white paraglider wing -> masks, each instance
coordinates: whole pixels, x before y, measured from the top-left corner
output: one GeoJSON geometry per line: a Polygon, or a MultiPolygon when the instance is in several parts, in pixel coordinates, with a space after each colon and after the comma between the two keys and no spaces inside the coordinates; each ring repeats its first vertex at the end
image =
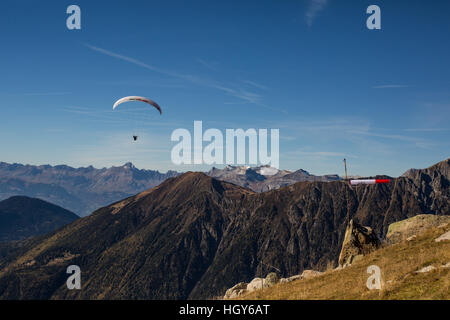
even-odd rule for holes
{"type": "Polygon", "coordinates": [[[144,102],[154,107],[162,114],[162,110],[160,106],[157,103],[150,99],[144,97],[136,96],[126,96],[128,97],[124,97],[116,101],[113,106],[113,110],[119,105],[126,102],[133,101],[139,101],[144,102]]]}

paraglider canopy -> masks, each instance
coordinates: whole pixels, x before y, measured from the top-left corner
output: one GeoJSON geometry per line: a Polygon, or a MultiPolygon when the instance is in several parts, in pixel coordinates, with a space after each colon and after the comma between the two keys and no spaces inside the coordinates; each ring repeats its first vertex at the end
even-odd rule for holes
{"type": "Polygon", "coordinates": [[[124,97],[116,101],[113,106],[113,110],[119,105],[126,102],[133,101],[139,101],[144,102],[154,107],[158,110],[160,114],[162,114],[162,110],[160,106],[157,103],[150,99],[144,97],[138,96],[126,96],[128,97],[124,97]]]}
{"type": "MultiPolygon", "coordinates": [[[[158,110],[160,114],[162,114],[162,110],[160,106],[157,103],[150,99],[144,97],[138,96],[126,96],[128,97],[124,97],[116,101],[113,106],[113,110],[115,110],[117,106],[123,103],[131,101],[139,101],[144,102],[152,106],[158,110]]],[[[133,140],[136,141],[137,141],[138,136],[137,134],[133,134],[133,140]]]]}

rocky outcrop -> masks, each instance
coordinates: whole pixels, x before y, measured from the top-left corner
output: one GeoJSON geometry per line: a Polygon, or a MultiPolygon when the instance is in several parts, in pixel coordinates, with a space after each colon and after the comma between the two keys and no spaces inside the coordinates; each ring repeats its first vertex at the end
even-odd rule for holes
{"type": "Polygon", "coordinates": [[[246,288],[248,292],[253,292],[253,291],[261,289],[268,286],[267,285],[266,280],[263,278],[257,278],[259,277],[255,278],[249,283],[248,283],[246,288]]]}
{"type": "Polygon", "coordinates": [[[450,216],[443,216],[428,214],[421,214],[423,215],[418,215],[411,218],[396,222],[389,225],[388,230],[386,237],[387,241],[392,244],[400,242],[404,240],[410,241],[414,239],[416,235],[430,228],[437,227],[445,224],[450,223],[450,216]]]}
{"type": "Polygon", "coordinates": [[[227,290],[225,294],[224,299],[232,299],[245,294],[258,290],[265,288],[269,288],[279,283],[288,283],[293,281],[300,280],[311,279],[324,273],[313,270],[304,270],[301,275],[296,275],[286,278],[280,278],[277,274],[273,272],[268,274],[265,278],[254,278],[250,283],[246,284],[242,282],[227,290]]]}
{"type": "Polygon", "coordinates": [[[266,286],[270,287],[278,283],[280,279],[278,275],[276,273],[272,272],[267,275],[265,280],[266,286]]]}
{"type": "Polygon", "coordinates": [[[432,265],[425,267],[415,272],[418,273],[426,273],[431,271],[436,270],[436,267],[432,265]]]}
{"type": "Polygon", "coordinates": [[[247,284],[243,282],[237,284],[231,288],[227,290],[225,294],[224,299],[232,299],[237,297],[247,292],[247,284]]]}
{"type": "Polygon", "coordinates": [[[249,283],[241,282],[226,291],[224,299],[232,299],[240,296],[244,294],[248,293],[265,288],[269,288],[281,281],[276,273],[270,273],[264,278],[260,278],[256,277],[249,283]]]}
{"type": "Polygon", "coordinates": [[[450,241],[450,231],[447,232],[443,234],[439,237],[436,240],[435,238],[435,242],[448,241],[450,241]]]}
{"type": "Polygon", "coordinates": [[[377,249],[381,246],[381,242],[375,233],[371,228],[362,226],[352,220],[350,220],[349,224],[346,230],[344,240],[339,258],[339,266],[344,267],[349,266],[363,256],[377,249]]]}

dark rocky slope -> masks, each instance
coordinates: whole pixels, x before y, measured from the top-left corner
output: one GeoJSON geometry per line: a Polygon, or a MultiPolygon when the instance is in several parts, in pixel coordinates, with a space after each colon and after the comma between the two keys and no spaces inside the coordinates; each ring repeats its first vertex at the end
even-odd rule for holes
{"type": "Polygon", "coordinates": [[[72,222],[80,217],[71,212],[58,206],[52,204],[39,199],[32,198],[21,196],[16,196],[0,202],[0,242],[4,242],[16,240],[21,240],[29,237],[48,233],[72,222]]]}

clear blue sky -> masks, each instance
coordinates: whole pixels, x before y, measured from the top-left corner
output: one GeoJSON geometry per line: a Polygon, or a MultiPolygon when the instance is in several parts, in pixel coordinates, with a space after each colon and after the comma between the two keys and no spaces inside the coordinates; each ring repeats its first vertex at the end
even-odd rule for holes
{"type": "Polygon", "coordinates": [[[411,167],[425,167],[450,157],[450,1],[354,1],[329,0],[181,1],[3,1],[0,9],[0,161],[36,164],[61,164],[102,167],[132,162],[139,168],[166,170],[206,170],[207,166],[177,167],[170,161],[170,135],[175,128],[193,129],[193,120],[202,120],[204,128],[244,128],[280,128],[280,168],[293,170],[302,168],[314,174],[343,173],[342,158],[348,158],[350,174],[368,175],[379,174],[399,175],[411,167]],[[126,95],[140,95],[155,99],[163,108],[163,116],[134,103],[118,112],[111,111],[114,100],[126,95]],[[381,6],[382,30],[375,31],[366,29],[366,9],[371,3],[381,6]],[[81,30],[67,30],[66,25],[66,7],[74,3],[81,7],[81,30]],[[138,130],[140,137],[137,143],[131,142],[132,130],[138,130]]]}

